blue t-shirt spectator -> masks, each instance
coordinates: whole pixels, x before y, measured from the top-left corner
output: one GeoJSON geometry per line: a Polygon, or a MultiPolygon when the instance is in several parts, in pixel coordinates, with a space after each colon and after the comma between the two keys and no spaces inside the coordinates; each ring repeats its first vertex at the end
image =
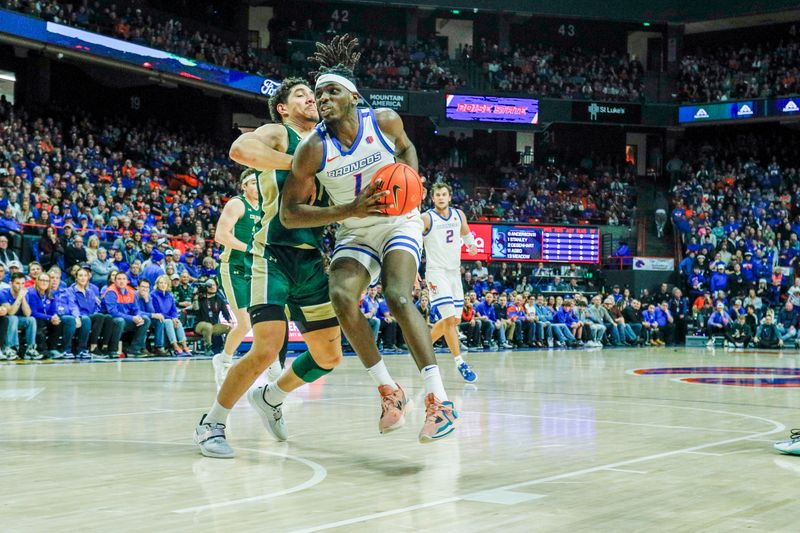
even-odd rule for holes
{"type": "Polygon", "coordinates": [[[662,328],[666,326],[669,322],[669,318],[671,318],[671,314],[668,310],[664,311],[661,307],[656,307],[655,312],[655,320],[659,327],[662,328]]]}
{"type": "Polygon", "coordinates": [[[486,302],[486,300],[481,301],[481,302],[474,306],[475,311],[477,315],[486,317],[493,323],[497,321],[495,310],[493,305],[486,302]]]}

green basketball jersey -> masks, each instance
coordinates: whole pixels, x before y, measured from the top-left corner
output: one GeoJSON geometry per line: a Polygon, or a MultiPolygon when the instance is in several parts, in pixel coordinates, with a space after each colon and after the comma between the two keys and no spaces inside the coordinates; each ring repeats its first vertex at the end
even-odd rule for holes
{"type": "MultiPolygon", "coordinates": [[[[323,228],[311,228],[287,229],[279,220],[280,194],[289,173],[288,169],[257,172],[257,184],[262,215],[254,236],[253,245],[254,252],[259,255],[263,255],[264,246],[268,244],[304,248],[319,248],[321,244],[321,237],[323,228]]],[[[284,124],[287,131],[289,141],[286,153],[293,155],[302,138],[292,129],[284,124]]],[[[314,200],[314,205],[327,205],[327,196],[317,181],[314,200]]]]}
{"type": "MultiPolygon", "coordinates": [[[[235,238],[247,244],[252,242],[261,220],[261,212],[257,204],[254,208],[243,194],[235,197],[240,199],[243,203],[245,207],[245,211],[242,217],[236,223],[233,231],[235,238]]],[[[226,248],[220,256],[220,261],[235,264],[245,264],[245,258],[250,254],[240,251],[226,248]]]]}

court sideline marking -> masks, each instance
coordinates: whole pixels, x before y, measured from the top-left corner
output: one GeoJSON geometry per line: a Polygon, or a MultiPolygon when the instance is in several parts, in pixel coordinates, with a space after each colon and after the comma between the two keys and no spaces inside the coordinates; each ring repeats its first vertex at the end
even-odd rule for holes
{"type": "MultiPolygon", "coordinates": [[[[766,436],[786,429],[785,425],[770,419],[742,413],[699,408],[675,406],[644,404],[649,407],[660,407],[709,412],[719,414],[738,416],[766,422],[774,425],[773,429],[767,431],[690,447],[597,466],[498,487],[485,489],[477,492],[500,491],[507,491],[579,476],[605,470],[613,469],[696,451],[704,449],[766,436]]],[[[294,530],[290,533],[310,533],[368,521],[454,502],[467,498],[473,493],[458,497],[453,497],[391,510],[359,516],[308,528],[294,530]]],[[[622,403],[610,399],[609,403],[622,403]]]]}
{"type": "MultiPolygon", "coordinates": [[[[322,482],[327,476],[327,470],[319,463],[297,456],[284,453],[241,447],[236,449],[280,457],[299,462],[309,467],[313,472],[312,477],[300,484],[283,490],[261,495],[204,505],[172,510],[171,512],[181,514],[191,513],[270,499],[308,489],[322,482]]],[[[107,443],[138,444],[181,446],[197,446],[193,443],[123,439],[35,439],[26,441],[28,444],[35,443],[44,443],[48,442],[57,443],[71,442],[76,443],[107,443]]],[[[18,442],[22,439],[0,439],[0,442],[18,442]]]]}

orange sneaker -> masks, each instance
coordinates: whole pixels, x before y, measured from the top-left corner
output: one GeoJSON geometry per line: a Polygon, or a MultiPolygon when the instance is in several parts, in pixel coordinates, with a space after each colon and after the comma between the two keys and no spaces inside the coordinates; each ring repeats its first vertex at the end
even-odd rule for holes
{"type": "Polygon", "coordinates": [[[379,433],[384,434],[402,428],[405,422],[404,416],[407,406],[407,399],[405,394],[399,384],[395,384],[397,388],[394,388],[389,385],[382,385],[378,387],[381,396],[382,408],[382,413],[379,422],[379,433]]]}
{"type": "Polygon", "coordinates": [[[425,422],[419,436],[420,443],[428,443],[445,438],[455,430],[455,422],[458,418],[458,414],[454,407],[453,402],[447,401],[441,402],[435,397],[433,393],[429,393],[425,398],[426,410],[426,417],[425,422]]]}

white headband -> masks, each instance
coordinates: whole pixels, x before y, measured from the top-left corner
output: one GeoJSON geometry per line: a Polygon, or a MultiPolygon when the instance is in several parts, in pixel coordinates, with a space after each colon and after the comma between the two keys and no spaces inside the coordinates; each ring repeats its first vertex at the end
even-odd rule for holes
{"type": "Polygon", "coordinates": [[[315,90],[321,86],[325,84],[333,82],[341,85],[350,91],[354,93],[358,93],[359,92],[356,87],[355,84],[346,78],[340,75],[331,73],[327,73],[320,76],[316,81],[315,90]]]}

